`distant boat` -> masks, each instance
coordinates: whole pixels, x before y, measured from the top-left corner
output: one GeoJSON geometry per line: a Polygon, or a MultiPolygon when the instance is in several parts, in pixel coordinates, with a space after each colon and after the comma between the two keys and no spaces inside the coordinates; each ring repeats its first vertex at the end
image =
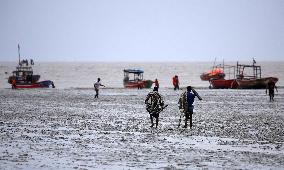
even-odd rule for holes
{"type": "Polygon", "coordinates": [[[215,65],[216,59],[215,57],[214,63],[212,69],[208,71],[203,73],[200,75],[200,79],[203,81],[208,81],[212,79],[224,79],[225,75],[224,70],[224,63],[222,67],[222,65],[215,65]]]}
{"type": "Polygon", "coordinates": [[[224,62],[222,66],[219,66],[223,68],[224,73],[228,79],[222,78],[212,78],[209,80],[210,86],[210,88],[217,89],[227,89],[229,88],[234,89],[238,87],[238,85],[235,78],[235,66],[227,65],[225,65],[224,62]]]}
{"type": "Polygon", "coordinates": [[[211,79],[222,79],[226,76],[225,75],[223,68],[215,66],[216,67],[211,70],[207,72],[205,72],[200,75],[200,79],[204,81],[209,81],[211,79]]]}
{"type": "Polygon", "coordinates": [[[145,80],[143,79],[143,75],[144,71],[139,69],[124,69],[124,75],[123,84],[125,88],[136,88],[140,89],[145,88],[151,88],[153,81],[151,80],[145,80]]]}
{"type": "Polygon", "coordinates": [[[235,79],[211,79],[210,82],[211,86],[210,84],[210,88],[217,89],[234,89],[238,88],[238,84],[235,79]]]}
{"type": "Polygon", "coordinates": [[[238,88],[243,89],[262,89],[266,88],[268,81],[272,80],[272,81],[276,83],[278,80],[278,78],[274,77],[265,77],[265,78],[249,79],[242,79],[236,80],[238,84],[238,88]]]}
{"type": "Polygon", "coordinates": [[[15,88],[40,88],[55,87],[53,82],[49,80],[38,82],[40,78],[40,75],[34,75],[32,65],[34,65],[34,63],[32,59],[30,65],[29,64],[28,60],[20,60],[20,47],[18,44],[19,61],[18,66],[17,66],[15,71],[13,71],[11,76],[9,76],[8,81],[9,84],[13,84],[13,80],[15,84],[14,83],[15,88]]]}
{"type": "Polygon", "coordinates": [[[276,83],[278,80],[278,78],[274,77],[266,77],[262,78],[261,74],[262,74],[261,70],[261,66],[254,65],[256,64],[255,60],[253,60],[253,64],[251,65],[237,64],[237,78],[236,80],[238,84],[238,88],[243,89],[261,89],[266,88],[267,84],[270,79],[276,83]],[[253,73],[251,74],[245,74],[248,72],[253,73]]]}
{"type": "MultiPolygon", "coordinates": [[[[267,84],[270,79],[276,83],[279,79],[275,77],[268,77],[262,78],[261,75],[261,66],[254,65],[256,64],[255,60],[254,60],[252,65],[246,65],[237,63],[236,70],[236,77],[233,79],[212,79],[209,81],[211,85],[210,84],[211,88],[224,88],[237,89],[235,88],[242,89],[261,89],[266,88],[267,84]],[[246,73],[251,73],[249,74],[246,73]]],[[[234,68],[234,65],[230,67],[234,68]]]]}

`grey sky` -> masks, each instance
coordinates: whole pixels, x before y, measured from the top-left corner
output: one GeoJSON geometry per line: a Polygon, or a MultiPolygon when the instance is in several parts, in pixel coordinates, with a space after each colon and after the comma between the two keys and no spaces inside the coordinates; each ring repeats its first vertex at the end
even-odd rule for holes
{"type": "Polygon", "coordinates": [[[20,43],[22,55],[40,61],[171,61],[213,61],[215,57],[231,61],[242,60],[250,60],[253,56],[259,61],[264,60],[271,61],[284,60],[284,0],[76,0],[0,0],[0,61],[17,61],[17,44],[20,43]]]}

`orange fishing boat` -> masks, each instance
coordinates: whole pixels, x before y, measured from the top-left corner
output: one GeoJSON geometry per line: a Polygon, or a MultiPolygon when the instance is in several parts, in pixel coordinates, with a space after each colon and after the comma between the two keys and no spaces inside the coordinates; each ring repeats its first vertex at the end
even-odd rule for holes
{"type": "Polygon", "coordinates": [[[211,70],[207,72],[202,73],[200,76],[201,80],[205,81],[209,81],[211,79],[222,79],[226,76],[225,75],[223,68],[219,67],[216,66],[216,67],[211,70]]]}

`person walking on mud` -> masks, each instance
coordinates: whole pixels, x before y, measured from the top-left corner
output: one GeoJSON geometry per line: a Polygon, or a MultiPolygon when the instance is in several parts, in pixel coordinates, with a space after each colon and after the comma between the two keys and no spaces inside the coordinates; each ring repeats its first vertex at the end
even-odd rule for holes
{"type": "Polygon", "coordinates": [[[179,80],[177,75],[176,74],[173,78],[173,82],[174,90],[179,90],[179,80]]]}
{"type": "Polygon", "coordinates": [[[274,87],[278,93],[278,90],[275,84],[275,83],[272,78],[270,78],[267,84],[266,91],[266,95],[267,93],[267,88],[269,92],[269,95],[270,101],[274,101],[274,87]]]}
{"type": "Polygon", "coordinates": [[[94,83],[95,93],[96,91],[95,98],[98,98],[99,92],[100,85],[101,86],[102,86],[106,87],[100,83],[100,78],[98,78],[96,83],[94,83]]]}
{"type": "Polygon", "coordinates": [[[183,116],[185,117],[185,125],[182,127],[187,128],[188,120],[190,121],[190,127],[191,129],[193,124],[192,121],[193,118],[192,118],[194,106],[193,105],[195,97],[196,96],[197,96],[199,100],[203,100],[202,99],[194,89],[193,90],[191,86],[188,86],[186,91],[182,93],[179,99],[179,108],[184,115],[183,115],[180,116],[179,125],[180,127],[181,119],[183,116]]]}
{"type": "Polygon", "coordinates": [[[159,83],[157,77],[154,82],[155,88],[156,86],[159,90],[159,83]]]}
{"type": "Polygon", "coordinates": [[[146,107],[146,109],[149,113],[150,114],[151,126],[152,127],[154,126],[153,117],[157,118],[156,119],[156,128],[157,128],[159,121],[159,113],[168,105],[164,105],[164,102],[162,97],[158,92],[158,88],[156,87],[154,87],[153,91],[149,93],[148,94],[145,101],[146,107]]]}

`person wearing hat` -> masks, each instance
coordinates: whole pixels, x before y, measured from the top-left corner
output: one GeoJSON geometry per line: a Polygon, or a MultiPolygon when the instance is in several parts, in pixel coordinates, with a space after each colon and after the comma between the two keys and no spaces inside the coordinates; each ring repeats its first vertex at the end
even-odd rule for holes
{"type": "Polygon", "coordinates": [[[156,119],[156,128],[157,128],[159,121],[159,113],[168,105],[164,105],[164,102],[162,97],[158,92],[158,87],[154,87],[153,91],[148,93],[148,94],[145,101],[146,107],[146,109],[149,113],[150,114],[151,126],[152,127],[154,126],[153,117],[157,118],[156,119]]]}

